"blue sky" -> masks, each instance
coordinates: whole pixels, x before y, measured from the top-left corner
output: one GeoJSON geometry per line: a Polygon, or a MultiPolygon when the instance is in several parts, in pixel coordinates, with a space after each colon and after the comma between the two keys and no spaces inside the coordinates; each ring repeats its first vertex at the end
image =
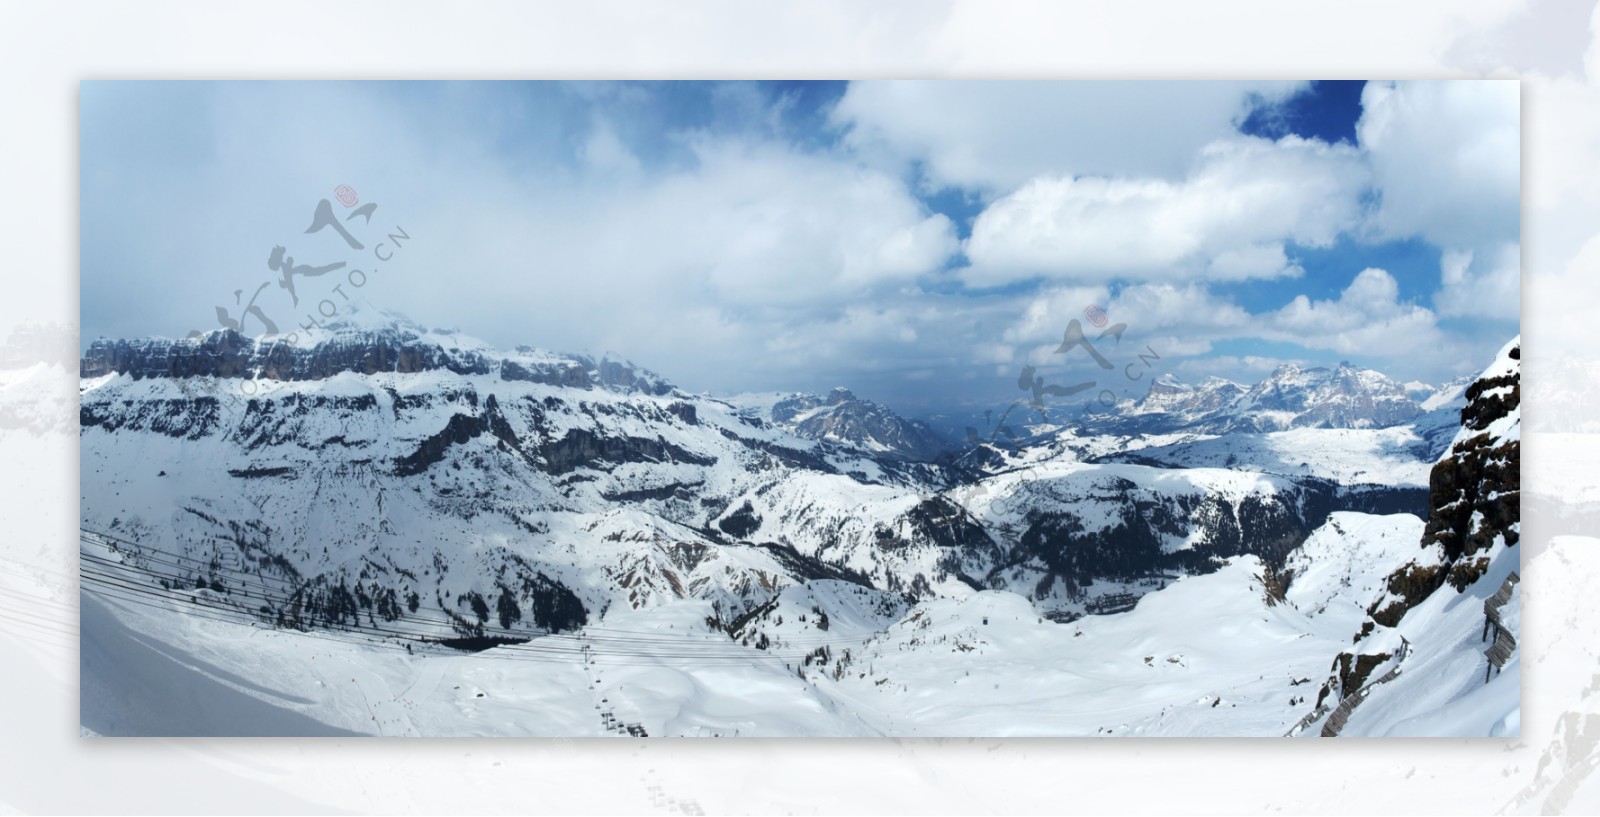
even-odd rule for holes
{"type": "MultiPolygon", "coordinates": [[[[1086,361],[1052,354],[1067,323],[1093,304],[1127,326],[1126,347],[1159,350],[1163,371],[1191,381],[1211,374],[1252,382],[1284,362],[1360,362],[1402,378],[1436,382],[1476,370],[1517,330],[1520,179],[1516,82],[1111,82],[321,83],[86,82],[81,88],[82,336],[172,336],[215,328],[218,306],[235,318],[261,283],[277,280],[268,252],[280,245],[301,264],[344,262],[369,277],[358,299],[501,345],[612,353],[650,366],[691,391],[819,390],[841,384],[914,413],[1009,399],[1023,365],[1064,380],[1085,373],[1086,361]],[[349,249],[329,230],[306,235],[315,206],[343,183],[376,208],[365,228],[376,238],[397,226],[413,237],[386,262],[349,249]]],[[[303,304],[271,285],[255,301],[286,332],[327,296],[339,275],[299,278],[303,304]]]]}

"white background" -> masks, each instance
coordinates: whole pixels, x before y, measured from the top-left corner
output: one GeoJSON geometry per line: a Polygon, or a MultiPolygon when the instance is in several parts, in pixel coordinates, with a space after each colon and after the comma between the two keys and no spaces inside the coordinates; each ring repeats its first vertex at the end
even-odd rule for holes
{"type": "MultiPolygon", "coordinates": [[[[1527,0],[1392,2],[1087,2],[1070,4],[974,2],[764,4],[747,2],[426,5],[421,3],[15,3],[0,10],[0,338],[23,324],[77,324],[77,85],[87,78],[649,77],[1384,78],[1517,77],[1523,79],[1524,331],[1528,359],[1588,359],[1600,274],[1600,106],[1600,49],[1594,49],[1594,3],[1527,0]]],[[[77,737],[76,650],[69,619],[56,630],[0,623],[0,812],[540,812],[635,811],[658,812],[1401,812],[1592,811],[1600,808],[1600,785],[1588,772],[1600,759],[1595,639],[1600,542],[1554,535],[1587,532],[1573,499],[1596,487],[1584,434],[1532,434],[1526,439],[1524,737],[1514,741],[1030,740],[463,741],[97,740],[77,737]]],[[[59,577],[70,608],[78,491],[75,419],[53,434],[0,436],[0,555],[59,577]]],[[[1562,387],[1600,406],[1600,384],[1578,377],[1562,387]]],[[[1584,418],[1550,415],[1547,431],[1582,431],[1584,418]]]]}

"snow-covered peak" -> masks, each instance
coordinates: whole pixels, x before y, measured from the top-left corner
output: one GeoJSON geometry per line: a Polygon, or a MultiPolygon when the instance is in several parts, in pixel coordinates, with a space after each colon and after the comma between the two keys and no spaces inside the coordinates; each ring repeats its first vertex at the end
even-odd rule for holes
{"type": "Polygon", "coordinates": [[[892,459],[930,461],[949,446],[946,441],[923,422],[904,418],[886,406],[857,397],[849,388],[835,387],[826,395],[797,392],[744,393],[727,399],[745,415],[763,420],[803,437],[834,443],[892,459]]]}
{"type": "Polygon", "coordinates": [[[1484,576],[1489,564],[1520,541],[1520,336],[1505,345],[1495,359],[1465,391],[1466,406],[1460,411],[1460,429],[1446,452],[1432,470],[1429,501],[1430,512],[1421,544],[1428,557],[1395,573],[1389,597],[1376,607],[1373,615],[1380,624],[1393,625],[1410,609],[1422,603],[1429,595],[1447,583],[1460,592],[1484,576]]]}
{"type": "Polygon", "coordinates": [[[1487,435],[1489,445],[1497,448],[1520,440],[1520,335],[1503,346],[1495,359],[1465,390],[1467,404],[1462,413],[1462,428],[1456,439],[1457,446],[1480,435],[1487,435]]]}
{"type": "Polygon", "coordinates": [[[1494,361],[1478,376],[1477,380],[1487,380],[1505,377],[1513,377],[1519,375],[1521,358],[1520,349],[1520,334],[1506,343],[1498,352],[1494,361]]]}
{"type": "Polygon", "coordinates": [[[1182,382],[1169,372],[1152,381],[1147,394],[1133,405],[1129,413],[1135,415],[1166,414],[1192,422],[1226,409],[1246,390],[1243,386],[1220,377],[1208,377],[1197,386],[1182,382]]]}

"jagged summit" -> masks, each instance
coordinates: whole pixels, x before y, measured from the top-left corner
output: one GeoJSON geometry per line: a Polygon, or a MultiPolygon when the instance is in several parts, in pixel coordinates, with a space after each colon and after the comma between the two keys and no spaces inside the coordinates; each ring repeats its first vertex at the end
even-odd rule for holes
{"type": "Polygon", "coordinates": [[[1419,555],[1390,579],[1390,596],[1372,608],[1379,623],[1392,624],[1405,612],[1446,582],[1461,591],[1482,576],[1493,558],[1520,541],[1520,335],[1502,348],[1496,358],[1466,389],[1466,402],[1460,413],[1460,426],[1447,452],[1435,465],[1430,476],[1430,511],[1419,555]]]}
{"type": "Polygon", "coordinates": [[[1184,383],[1171,373],[1165,373],[1152,382],[1146,395],[1134,405],[1130,413],[1138,415],[1167,414],[1182,422],[1195,422],[1225,409],[1246,391],[1243,385],[1218,377],[1208,377],[1197,386],[1184,383]]]}
{"type": "Polygon", "coordinates": [[[857,397],[851,389],[840,386],[823,395],[800,392],[745,394],[732,397],[728,400],[748,416],[756,417],[803,437],[841,444],[889,458],[924,462],[932,460],[952,446],[945,439],[921,421],[904,418],[886,406],[857,397]]]}
{"type": "Polygon", "coordinates": [[[1342,362],[1336,367],[1308,366],[1297,363],[1284,363],[1252,387],[1213,375],[1194,386],[1167,372],[1153,379],[1145,396],[1113,413],[1091,418],[1092,426],[1129,432],[1152,432],[1187,430],[1214,433],[1279,431],[1294,428],[1382,428],[1408,422],[1424,412],[1404,387],[1381,373],[1342,362]]]}

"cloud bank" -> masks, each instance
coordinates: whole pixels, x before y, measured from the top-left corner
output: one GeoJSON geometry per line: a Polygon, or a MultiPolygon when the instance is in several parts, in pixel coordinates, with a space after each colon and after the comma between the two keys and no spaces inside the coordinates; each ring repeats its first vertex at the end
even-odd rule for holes
{"type": "MultiPolygon", "coordinates": [[[[1517,85],[1492,82],[1368,83],[1354,143],[1243,134],[1238,125],[1251,109],[1313,91],[1304,83],[867,82],[833,86],[736,83],[86,83],[83,104],[83,334],[180,336],[269,277],[267,253],[281,243],[308,261],[341,248],[304,231],[316,202],[344,183],[378,206],[373,223],[402,226],[415,236],[400,259],[373,268],[365,299],[435,325],[454,325],[497,344],[621,354],[658,370],[690,389],[719,391],[842,386],[910,407],[983,400],[1014,385],[1014,367],[1048,360],[1065,324],[1093,303],[1129,326],[1126,341],[1162,345],[1173,370],[1249,377],[1271,361],[1349,357],[1406,377],[1441,380],[1469,367],[1515,329],[1519,267],[1517,85]],[[1427,263],[1371,264],[1360,253],[1402,242],[1425,242],[1427,263]]],[[[267,308],[289,325],[296,313],[273,300],[267,308]]]]}

